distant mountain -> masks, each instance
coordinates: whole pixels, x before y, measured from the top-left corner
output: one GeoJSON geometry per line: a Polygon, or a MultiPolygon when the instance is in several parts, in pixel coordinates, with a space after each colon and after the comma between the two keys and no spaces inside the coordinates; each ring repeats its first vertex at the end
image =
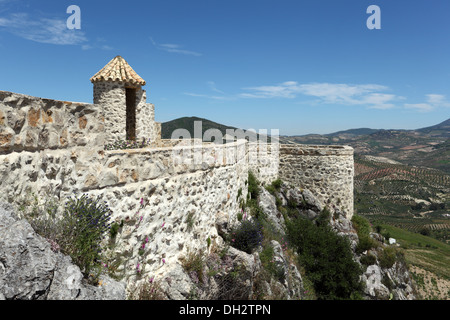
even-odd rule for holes
{"type": "Polygon", "coordinates": [[[300,136],[294,136],[282,137],[291,143],[312,144],[327,144],[350,145],[355,149],[355,154],[385,157],[405,164],[433,168],[441,170],[450,174],[450,119],[445,121],[436,125],[415,130],[383,129],[373,129],[363,128],[346,130],[324,135],[312,134],[300,136]]]}
{"type": "Polygon", "coordinates": [[[184,117],[172,120],[167,122],[163,122],[161,125],[161,135],[162,139],[171,139],[172,134],[174,130],[179,129],[186,129],[190,133],[192,138],[194,138],[194,125],[195,121],[202,121],[202,137],[204,132],[210,129],[217,129],[221,131],[222,135],[225,135],[227,129],[232,129],[234,130],[238,128],[217,123],[206,119],[193,116],[194,117],[184,117]]]}
{"type": "MultiPolygon", "coordinates": [[[[311,144],[328,145],[332,144],[337,145],[349,145],[353,147],[356,155],[369,155],[388,158],[404,164],[432,168],[441,170],[450,174],[450,119],[436,125],[415,130],[393,130],[362,128],[345,130],[323,135],[319,134],[314,134],[290,136],[280,136],[280,143],[285,144],[311,144]]],[[[225,125],[199,117],[185,117],[162,123],[162,139],[170,139],[173,131],[176,129],[186,129],[194,138],[194,121],[202,121],[202,136],[205,131],[212,128],[217,129],[225,136],[227,129],[231,129],[236,130],[236,127],[225,125]]]]}
{"type": "Polygon", "coordinates": [[[416,131],[429,134],[435,135],[439,135],[447,137],[450,137],[450,119],[447,119],[447,120],[440,123],[436,125],[419,129],[416,130],[416,131]]]}
{"type": "Polygon", "coordinates": [[[349,135],[356,135],[356,136],[360,135],[364,135],[371,134],[375,132],[379,131],[379,129],[363,128],[358,128],[356,129],[351,129],[343,131],[340,131],[328,134],[324,134],[327,136],[349,135]]]}

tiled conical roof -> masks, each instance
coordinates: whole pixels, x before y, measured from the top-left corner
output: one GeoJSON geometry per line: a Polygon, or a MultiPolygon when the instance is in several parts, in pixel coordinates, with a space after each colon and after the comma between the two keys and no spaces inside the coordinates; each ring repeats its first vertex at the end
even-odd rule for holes
{"type": "Polygon", "coordinates": [[[136,84],[144,86],[146,83],[131,67],[126,61],[125,59],[120,56],[116,56],[104,67],[91,78],[91,82],[106,81],[116,81],[127,82],[132,84],[136,84]]]}

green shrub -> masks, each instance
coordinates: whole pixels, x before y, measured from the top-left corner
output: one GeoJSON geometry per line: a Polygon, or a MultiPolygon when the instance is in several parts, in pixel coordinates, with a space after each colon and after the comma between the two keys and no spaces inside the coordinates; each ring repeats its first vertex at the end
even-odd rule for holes
{"type": "Polygon", "coordinates": [[[257,199],[260,193],[260,189],[259,182],[253,172],[249,171],[248,176],[248,191],[250,195],[251,199],[257,199]]]}
{"type": "Polygon", "coordinates": [[[203,253],[188,252],[187,257],[183,259],[182,260],[182,265],[184,269],[194,281],[194,282],[198,282],[202,283],[204,282],[204,278],[205,260],[203,253]]]}
{"type": "Polygon", "coordinates": [[[266,190],[273,195],[276,196],[276,193],[281,191],[282,180],[278,179],[276,180],[275,180],[269,185],[265,186],[266,190]]]}
{"type": "Polygon", "coordinates": [[[112,223],[110,230],[110,238],[113,239],[117,236],[118,233],[120,228],[123,227],[123,221],[122,219],[120,224],[116,222],[112,223]]]}
{"type": "MultiPolygon", "coordinates": [[[[296,250],[299,256],[299,262],[304,266],[309,278],[313,284],[318,299],[349,299],[355,296],[362,290],[362,284],[359,278],[362,271],[358,263],[353,260],[353,256],[348,239],[340,236],[335,233],[328,224],[324,223],[325,219],[320,223],[316,225],[311,221],[305,218],[299,216],[286,222],[288,239],[291,244],[296,250]]],[[[326,216],[325,212],[322,216],[326,216]]]]}
{"type": "Polygon", "coordinates": [[[262,226],[260,222],[256,219],[251,220],[245,220],[241,221],[239,225],[232,230],[229,235],[229,241],[232,246],[240,250],[251,254],[254,249],[262,244],[263,237],[262,226]]]}
{"type": "Polygon", "coordinates": [[[365,218],[357,215],[353,215],[352,220],[351,220],[354,227],[356,229],[359,240],[356,249],[355,248],[356,253],[360,254],[365,251],[374,248],[378,247],[378,242],[372,238],[370,236],[371,229],[370,222],[365,218]]]}
{"type": "Polygon", "coordinates": [[[383,250],[379,255],[380,266],[383,268],[390,268],[393,266],[397,259],[397,252],[396,248],[388,246],[383,249],[383,250]]]}
{"type": "Polygon", "coordinates": [[[378,246],[378,242],[367,235],[364,235],[360,237],[357,245],[355,249],[356,253],[360,254],[364,252],[365,251],[369,250],[378,246]]]}
{"type": "Polygon", "coordinates": [[[280,191],[282,183],[282,180],[281,179],[277,179],[273,181],[271,185],[278,191],[280,191]]]}
{"type": "Polygon", "coordinates": [[[360,261],[363,265],[368,266],[375,264],[376,264],[377,259],[376,259],[375,255],[371,254],[369,254],[361,256],[360,261]]]}
{"type": "Polygon", "coordinates": [[[354,214],[351,220],[351,221],[353,225],[357,232],[358,236],[369,235],[371,231],[371,229],[370,222],[365,218],[361,216],[354,214]]]}
{"type": "Polygon", "coordinates": [[[285,274],[283,268],[277,265],[274,260],[274,250],[272,246],[268,244],[263,247],[263,249],[259,255],[262,265],[274,278],[282,282],[284,282],[285,278],[285,274]]]}
{"type": "Polygon", "coordinates": [[[83,195],[79,198],[70,198],[66,204],[62,220],[66,231],[69,236],[65,242],[61,249],[65,253],[70,255],[75,264],[77,264],[85,275],[87,275],[100,265],[102,250],[101,244],[105,236],[110,229],[110,217],[112,212],[107,205],[101,202],[99,198],[95,199],[91,199],[87,195],[83,195]]]}

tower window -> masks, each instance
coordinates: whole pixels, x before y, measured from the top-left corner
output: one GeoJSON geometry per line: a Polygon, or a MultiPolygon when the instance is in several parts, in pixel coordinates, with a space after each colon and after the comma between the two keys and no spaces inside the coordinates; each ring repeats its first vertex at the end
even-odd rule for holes
{"type": "Polygon", "coordinates": [[[136,89],[134,88],[126,88],[126,139],[135,141],[136,139],[136,89]]]}

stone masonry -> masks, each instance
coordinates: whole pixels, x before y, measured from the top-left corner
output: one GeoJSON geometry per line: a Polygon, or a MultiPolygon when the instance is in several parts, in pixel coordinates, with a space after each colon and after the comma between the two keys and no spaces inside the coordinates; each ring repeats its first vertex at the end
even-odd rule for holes
{"type": "Polygon", "coordinates": [[[125,223],[115,250],[123,256],[126,264],[121,271],[132,281],[139,274],[155,275],[162,274],[182,256],[193,250],[207,250],[207,241],[221,241],[215,224],[217,220],[232,222],[236,221],[240,202],[247,197],[248,171],[253,171],[264,184],[279,178],[288,183],[311,190],[325,205],[338,208],[351,218],[353,211],[353,148],[340,146],[260,145],[255,148],[243,138],[227,144],[199,143],[192,140],[161,140],[161,124],[155,121],[154,105],[146,102],[145,81],[134,72],[124,59],[118,56],[91,78],[94,88],[94,104],[78,103],[46,99],[15,93],[0,91],[0,199],[14,204],[33,194],[41,199],[55,197],[63,201],[69,197],[85,193],[103,198],[113,210],[113,220],[125,223]],[[103,146],[115,140],[130,138],[139,141],[146,139],[150,144],[149,148],[108,151],[103,146]],[[146,237],[151,240],[144,254],[137,253],[146,237]]]}

